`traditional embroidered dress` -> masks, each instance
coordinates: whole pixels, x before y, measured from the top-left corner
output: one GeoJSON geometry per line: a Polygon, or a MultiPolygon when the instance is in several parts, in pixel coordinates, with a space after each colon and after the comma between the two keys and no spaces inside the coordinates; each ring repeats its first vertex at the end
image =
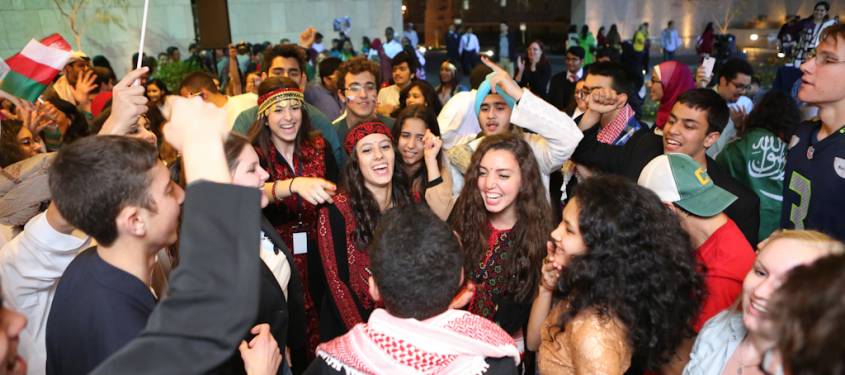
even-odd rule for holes
{"type": "Polygon", "coordinates": [[[473,375],[485,373],[490,366],[486,359],[491,358],[513,359],[515,365],[519,363],[519,354],[510,336],[490,321],[464,311],[450,310],[424,321],[396,318],[381,308],[372,313],[368,323],[356,325],[348,334],[318,346],[318,358],[335,370],[349,375],[358,374],[462,374],[473,375]]]}
{"type": "MultiPolygon", "coordinates": [[[[301,276],[304,285],[305,299],[307,345],[306,347],[310,357],[320,342],[318,304],[322,299],[325,290],[320,259],[316,248],[317,236],[318,208],[295,194],[282,200],[270,203],[263,212],[290,249],[295,249],[293,242],[294,233],[303,232],[307,234],[308,252],[294,255],[295,267],[301,276]]],[[[333,156],[324,139],[318,135],[314,135],[311,141],[302,142],[299,151],[293,155],[293,160],[288,161],[271,145],[267,151],[257,146],[260,163],[270,174],[269,181],[279,181],[299,177],[318,177],[333,181],[337,180],[337,172],[333,156]]]]}
{"type": "Polygon", "coordinates": [[[488,251],[483,260],[478,264],[478,268],[470,271],[470,275],[476,286],[476,290],[467,308],[470,312],[481,316],[495,322],[511,335],[521,336],[520,330],[527,321],[530,313],[531,298],[526,301],[517,301],[514,294],[510,290],[512,285],[517,282],[516,275],[506,273],[506,265],[514,262],[513,235],[511,230],[497,230],[488,223],[490,234],[488,238],[488,251]]]}
{"type": "Polygon", "coordinates": [[[324,296],[320,320],[320,334],[323,342],[342,335],[357,324],[365,322],[376,306],[369,293],[369,257],[365,248],[360,248],[356,243],[353,234],[356,228],[356,222],[349,197],[342,192],[333,197],[334,204],[322,207],[319,212],[318,239],[320,257],[323,265],[328,291],[324,296]]]}

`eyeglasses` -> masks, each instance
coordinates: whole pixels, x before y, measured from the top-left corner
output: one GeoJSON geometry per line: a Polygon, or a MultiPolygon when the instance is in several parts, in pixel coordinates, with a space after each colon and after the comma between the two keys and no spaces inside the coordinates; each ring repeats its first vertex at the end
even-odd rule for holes
{"type": "Polygon", "coordinates": [[[602,87],[597,87],[589,88],[585,87],[581,89],[576,91],[576,97],[577,97],[582,100],[586,99],[589,95],[590,96],[593,91],[601,88],[602,87]]]}
{"type": "Polygon", "coordinates": [[[751,86],[750,84],[746,84],[738,83],[734,81],[730,81],[730,82],[737,90],[742,91],[748,90],[751,86]]]}
{"type": "Polygon", "coordinates": [[[834,65],[845,63],[845,61],[840,61],[833,57],[828,54],[822,53],[824,54],[819,54],[815,49],[807,54],[806,61],[815,60],[815,63],[817,66],[834,65]]]}
{"type": "Polygon", "coordinates": [[[345,90],[350,93],[356,95],[360,94],[364,89],[368,93],[372,93],[376,91],[376,85],[372,83],[368,83],[364,85],[356,84],[352,84],[347,88],[345,90]]]}
{"type": "Polygon", "coordinates": [[[762,359],[757,367],[759,371],[766,375],[783,375],[784,373],[783,369],[774,347],[768,349],[763,352],[762,359]]]}

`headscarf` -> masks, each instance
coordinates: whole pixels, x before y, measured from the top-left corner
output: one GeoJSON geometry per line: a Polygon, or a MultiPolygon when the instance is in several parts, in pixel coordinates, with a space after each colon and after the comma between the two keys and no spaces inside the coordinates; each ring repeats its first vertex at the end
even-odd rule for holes
{"type": "Polygon", "coordinates": [[[349,130],[344,140],[344,148],[348,154],[352,154],[356,144],[363,138],[371,134],[382,134],[388,137],[392,144],[393,138],[390,130],[382,121],[367,121],[354,126],[353,128],[349,130]]]}
{"type": "Polygon", "coordinates": [[[259,97],[257,102],[259,110],[258,111],[260,115],[266,117],[271,109],[278,103],[288,100],[293,100],[297,101],[301,104],[304,100],[304,96],[302,90],[295,88],[279,88],[281,89],[274,90],[259,97]]]}
{"type": "Polygon", "coordinates": [[[677,99],[683,93],[696,87],[690,70],[687,65],[674,61],[665,61],[655,67],[655,73],[659,75],[663,89],[663,93],[657,113],[655,125],[662,129],[664,125],[668,120],[671,110],[677,99]]]}
{"type": "Polygon", "coordinates": [[[378,55],[381,77],[382,82],[389,82],[392,74],[392,65],[390,57],[387,56],[384,50],[382,41],[378,38],[375,38],[371,43],[371,47],[377,51],[378,55]]]}

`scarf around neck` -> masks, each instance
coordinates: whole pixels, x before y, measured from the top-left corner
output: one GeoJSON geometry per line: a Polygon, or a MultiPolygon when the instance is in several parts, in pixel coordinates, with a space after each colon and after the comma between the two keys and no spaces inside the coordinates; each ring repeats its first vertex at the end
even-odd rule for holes
{"type": "Polygon", "coordinates": [[[336,371],[345,371],[348,375],[365,374],[483,374],[488,368],[485,358],[498,358],[511,357],[517,365],[521,359],[512,337],[491,321],[465,311],[451,309],[441,314],[423,321],[398,318],[391,315],[384,309],[377,309],[371,314],[368,323],[358,324],[343,336],[321,345],[317,348],[317,355],[336,371]]]}

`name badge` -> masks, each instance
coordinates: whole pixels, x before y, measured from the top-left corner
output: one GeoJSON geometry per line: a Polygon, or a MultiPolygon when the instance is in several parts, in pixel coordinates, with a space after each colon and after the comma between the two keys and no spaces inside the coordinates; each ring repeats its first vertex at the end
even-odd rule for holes
{"type": "Polygon", "coordinates": [[[298,232],[293,234],[293,251],[295,255],[306,254],[308,250],[307,247],[307,232],[298,232]]]}

